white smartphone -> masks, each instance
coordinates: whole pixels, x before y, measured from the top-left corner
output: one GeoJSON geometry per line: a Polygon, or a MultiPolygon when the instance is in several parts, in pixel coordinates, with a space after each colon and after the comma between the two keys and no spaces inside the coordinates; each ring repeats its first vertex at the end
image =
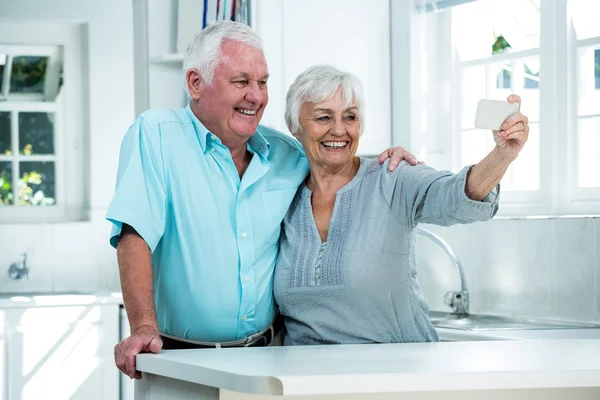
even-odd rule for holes
{"type": "Polygon", "coordinates": [[[503,122],[510,116],[518,112],[519,108],[518,102],[510,103],[507,101],[503,101],[487,99],[481,99],[478,103],[475,120],[474,124],[476,128],[480,129],[499,130],[503,122]]]}

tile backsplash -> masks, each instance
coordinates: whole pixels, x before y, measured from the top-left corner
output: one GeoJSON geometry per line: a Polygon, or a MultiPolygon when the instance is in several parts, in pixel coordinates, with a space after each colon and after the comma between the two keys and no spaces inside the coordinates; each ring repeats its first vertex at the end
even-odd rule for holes
{"type": "Polygon", "coordinates": [[[70,291],[103,292],[120,290],[115,250],[108,243],[110,224],[104,220],[98,219],[94,222],[81,222],[54,224],[34,224],[0,225],[0,292],[33,291],[70,291]],[[10,279],[7,272],[9,267],[13,262],[21,260],[21,253],[28,253],[29,278],[16,281],[10,279]]]}
{"type": "MultiPolygon", "coordinates": [[[[500,314],[514,314],[600,323],[600,218],[559,218],[553,219],[513,220],[501,219],[467,225],[444,227],[426,225],[422,227],[440,235],[450,244],[463,264],[471,297],[470,311],[500,314]]],[[[418,237],[419,280],[431,308],[437,310],[450,310],[441,300],[446,291],[458,288],[458,277],[446,255],[426,238],[418,237]]]]}

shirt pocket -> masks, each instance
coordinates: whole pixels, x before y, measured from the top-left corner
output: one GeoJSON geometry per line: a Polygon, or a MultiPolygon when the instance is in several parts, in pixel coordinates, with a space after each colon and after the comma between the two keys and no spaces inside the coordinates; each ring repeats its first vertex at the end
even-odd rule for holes
{"type": "Polygon", "coordinates": [[[261,196],[264,213],[264,230],[267,243],[278,243],[281,229],[281,224],[287,212],[296,193],[297,188],[287,188],[285,189],[281,189],[263,192],[261,196]]]}

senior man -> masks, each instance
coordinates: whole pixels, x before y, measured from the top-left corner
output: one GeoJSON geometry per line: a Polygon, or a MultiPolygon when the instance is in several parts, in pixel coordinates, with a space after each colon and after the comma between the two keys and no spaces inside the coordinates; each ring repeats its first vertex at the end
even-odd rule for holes
{"type": "MultiPolygon", "coordinates": [[[[269,74],[260,39],[252,29],[240,23],[222,21],[211,25],[197,35],[188,46],[184,61],[185,77],[191,101],[186,108],[177,110],[149,110],[140,115],[127,132],[121,148],[116,190],[106,218],[113,223],[110,242],[117,250],[123,296],[132,335],[115,346],[115,360],[119,369],[132,378],[141,379],[141,373],[135,369],[135,356],[141,352],[158,352],[163,349],[270,345],[276,333],[275,318],[277,311],[273,296],[273,272],[277,256],[281,222],[300,184],[307,176],[308,164],[300,142],[286,135],[258,125],[268,101],[267,81],[269,74]]],[[[380,160],[390,157],[394,168],[404,158],[414,164],[414,157],[399,147],[382,153],[380,160]]]]}

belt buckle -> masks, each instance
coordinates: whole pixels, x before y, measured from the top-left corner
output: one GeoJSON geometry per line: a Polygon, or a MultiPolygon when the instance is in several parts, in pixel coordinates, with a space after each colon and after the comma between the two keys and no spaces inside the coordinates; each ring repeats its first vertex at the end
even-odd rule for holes
{"type": "Polygon", "coordinates": [[[243,347],[248,347],[252,345],[256,340],[255,339],[257,334],[254,334],[247,337],[246,342],[243,347]]]}
{"type": "Polygon", "coordinates": [[[271,324],[266,331],[262,333],[263,334],[258,333],[248,336],[245,343],[243,347],[248,347],[253,345],[257,343],[259,340],[264,339],[265,341],[265,347],[269,345],[270,342],[274,339],[275,335],[275,329],[273,325],[274,324],[271,324]],[[270,332],[270,336],[268,339],[267,335],[269,335],[270,332]]]}

